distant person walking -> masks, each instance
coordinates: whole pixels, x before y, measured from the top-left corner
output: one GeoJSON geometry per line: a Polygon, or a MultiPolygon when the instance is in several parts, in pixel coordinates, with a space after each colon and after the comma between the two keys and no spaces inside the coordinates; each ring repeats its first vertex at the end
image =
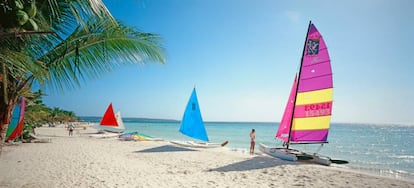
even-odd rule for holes
{"type": "Polygon", "coordinates": [[[251,143],[250,148],[250,155],[253,155],[254,154],[255,140],[256,138],[255,129],[251,129],[253,130],[250,132],[251,143]]]}

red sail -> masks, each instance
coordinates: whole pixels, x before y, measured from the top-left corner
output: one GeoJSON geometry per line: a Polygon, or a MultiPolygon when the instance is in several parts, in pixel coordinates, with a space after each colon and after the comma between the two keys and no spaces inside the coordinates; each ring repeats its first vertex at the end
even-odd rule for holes
{"type": "Polygon", "coordinates": [[[100,123],[101,126],[109,126],[118,127],[118,125],[114,112],[112,105],[112,103],[111,102],[107,109],[100,123]]]}
{"type": "Polygon", "coordinates": [[[291,122],[293,114],[294,103],[296,95],[297,85],[297,77],[295,76],[294,82],[292,87],[291,90],[288,101],[286,105],[284,113],[276,135],[276,137],[284,141],[284,142],[288,142],[289,133],[291,126],[291,122]]]}

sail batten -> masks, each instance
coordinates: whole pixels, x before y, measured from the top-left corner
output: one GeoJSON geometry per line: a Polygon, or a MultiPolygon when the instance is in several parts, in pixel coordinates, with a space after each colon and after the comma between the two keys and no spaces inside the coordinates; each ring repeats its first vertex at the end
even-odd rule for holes
{"type": "Polygon", "coordinates": [[[303,54],[299,70],[298,78],[294,81],[289,99],[277,133],[276,137],[288,143],[323,143],[327,142],[327,138],[329,131],[332,111],[333,91],[333,78],[330,60],[327,48],[322,36],[313,24],[310,21],[305,42],[303,54]]]}
{"type": "Polygon", "coordinates": [[[324,61],[316,62],[311,65],[305,65],[302,67],[309,67],[320,64],[329,63],[330,63],[330,60],[326,60],[324,61]]]}

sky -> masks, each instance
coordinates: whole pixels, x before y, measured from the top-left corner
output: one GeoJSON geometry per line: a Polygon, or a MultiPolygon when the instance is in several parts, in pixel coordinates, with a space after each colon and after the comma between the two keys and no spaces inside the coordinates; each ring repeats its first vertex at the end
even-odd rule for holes
{"type": "Polygon", "coordinates": [[[316,0],[310,1],[254,0],[103,0],[114,17],[127,25],[145,32],[155,33],[161,35],[166,64],[152,63],[123,66],[97,79],[85,81],[79,89],[60,92],[46,90],[47,95],[43,98],[45,105],[72,111],[78,116],[102,116],[111,101],[115,110],[121,110],[123,117],[159,118],[180,120],[192,91],[196,86],[201,113],[205,121],[230,121],[277,122],[281,120],[294,77],[299,65],[308,24],[310,19],[322,34],[329,50],[333,72],[334,88],[334,96],[332,122],[365,123],[407,123],[414,124],[414,79],[411,72],[414,71],[414,49],[411,44],[414,40],[414,0],[350,0],[344,1],[316,0]]]}

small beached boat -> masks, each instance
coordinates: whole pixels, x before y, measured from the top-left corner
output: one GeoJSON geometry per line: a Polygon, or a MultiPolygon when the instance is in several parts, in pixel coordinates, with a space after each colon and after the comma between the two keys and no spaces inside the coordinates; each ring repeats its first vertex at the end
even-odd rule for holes
{"type": "Polygon", "coordinates": [[[102,119],[99,125],[92,127],[102,131],[103,131],[115,133],[121,133],[125,131],[124,123],[123,122],[120,111],[118,111],[115,115],[112,105],[112,103],[110,103],[105,113],[104,114],[102,119]]]}
{"type": "Polygon", "coordinates": [[[116,138],[120,136],[120,133],[107,132],[103,131],[105,132],[99,132],[94,134],[90,134],[89,137],[94,138],[103,138],[101,139],[108,138],[116,138]]]}
{"type": "Polygon", "coordinates": [[[133,132],[125,133],[119,136],[119,140],[124,141],[161,141],[164,139],[160,138],[155,138],[151,136],[135,131],[136,132],[133,132]]]}
{"type": "Polygon", "coordinates": [[[296,74],[290,94],[280,125],[276,134],[276,138],[284,142],[283,147],[277,148],[270,147],[263,144],[259,144],[259,150],[269,155],[282,159],[292,161],[303,161],[325,165],[330,165],[333,161],[328,157],[322,156],[315,153],[309,154],[289,147],[294,144],[321,144],[321,146],[326,143],[329,131],[333,97],[333,85],[331,65],[327,48],[322,36],[312,22],[310,22],[308,28],[298,74],[296,74]]]}
{"type": "Polygon", "coordinates": [[[199,148],[213,148],[222,147],[226,145],[228,141],[221,143],[210,143],[208,137],[204,124],[200,110],[196,93],[196,89],[194,88],[189,100],[182,119],[181,124],[179,131],[183,134],[187,136],[202,141],[181,141],[175,140],[170,142],[181,146],[199,148]]]}

